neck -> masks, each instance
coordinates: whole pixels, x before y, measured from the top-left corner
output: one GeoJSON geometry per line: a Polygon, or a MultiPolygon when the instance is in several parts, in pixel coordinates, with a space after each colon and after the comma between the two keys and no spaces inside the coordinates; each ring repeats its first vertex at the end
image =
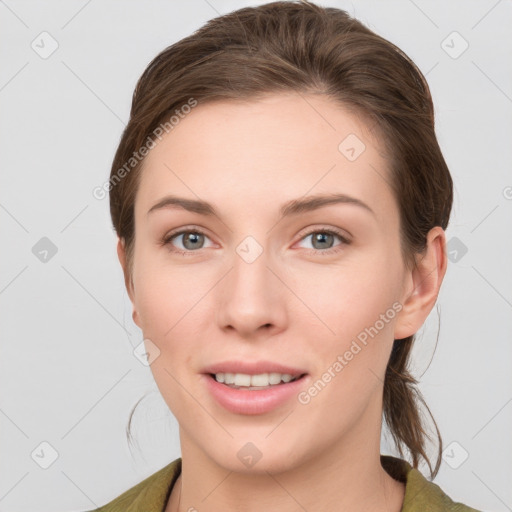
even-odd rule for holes
{"type": "Polygon", "coordinates": [[[380,427],[372,434],[361,427],[370,423],[362,418],[362,422],[358,423],[335,444],[330,444],[326,450],[302,461],[285,470],[276,472],[271,469],[254,473],[239,473],[220,466],[180,429],[180,437],[182,453],[182,472],[175,485],[165,512],[182,512],[206,509],[210,512],[223,512],[230,510],[249,512],[265,510],[277,510],[284,512],[303,510],[310,512],[331,512],[343,510],[373,512],[401,512],[406,485],[393,479],[382,467],[380,461],[380,427]]]}
{"type": "MultiPolygon", "coordinates": [[[[264,510],[295,511],[302,509],[311,512],[338,512],[342,510],[373,512],[401,512],[405,490],[404,484],[394,480],[383,469],[374,480],[366,485],[362,482],[355,486],[352,479],[345,478],[345,485],[341,482],[343,478],[336,478],[336,486],[340,492],[339,496],[332,488],[327,489],[316,479],[312,480],[310,476],[299,483],[295,480],[288,488],[286,479],[273,476],[262,482],[258,482],[253,476],[249,482],[242,482],[235,478],[220,492],[214,487],[199,486],[204,494],[199,494],[187,486],[186,494],[183,498],[183,473],[177,480],[165,512],[195,512],[204,508],[206,502],[210,512],[233,510],[248,512],[264,510]],[[300,485],[307,490],[307,495],[300,491],[300,485]]],[[[228,482],[226,477],[216,485],[223,486],[228,482]]]]}

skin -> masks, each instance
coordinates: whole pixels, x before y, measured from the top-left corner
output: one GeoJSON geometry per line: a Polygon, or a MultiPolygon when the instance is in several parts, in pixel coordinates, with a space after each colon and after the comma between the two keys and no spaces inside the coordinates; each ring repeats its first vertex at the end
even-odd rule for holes
{"type": "Polygon", "coordinates": [[[387,182],[391,178],[383,148],[363,120],[325,96],[279,93],[252,102],[220,102],[198,106],[156,145],[146,158],[135,205],[135,240],[133,275],[128,275],[123,240],[118,241],[118,254],[133,307],[133,320],[161,352],[150,366],[161,394],[180,424],[182,471],[165,510],[252,511],[401,511],[405,486],[390,477],[380,465],[380,446],[383,381],[394,338],[402,339],[418,331],[434,305],[446,270],[445,233],[439,226],[429,231],[425,253],[419,255],[416,269],[409,269],[401,258],[398,204],[387,182]],[[232,359],[277,361],[308,371],[302,390],[307,390],[349,347],[358,334],[376,322],[397,301],[403,309],[305,406],[294,399],[268,413],[255,415],[235,414],[221,407],[207,391],[200,374],[205,365],[232,359]],[[309,195],[335,192],[351,195],[367,204],[374,213],[354,204],[335,204],[280,220],[278,210],[287,201],[309,195]],[[146,212],[167,193],[212,202],[219,216],[209,217],[174,207],[146,212]],[[337,148],[348,134],[355,134],[367,147],[355,161],[349,161],[337,148]],[[247,263],[235,250],[247,236],[252,236],[264,251],[253,263],[247,263]],[[263,454],[251,468],[241,463],[236,453],[249,441],[263,454]],[[207,235],[187,243],[185,232],[163,246],[160,239],[181,227],[193,232],[196,226],[207,235]],[[310,232],[321,233],[336,227],[351,241],[347,245],[335,236],[316,245],[310,232]],[[190,252],[185,257],[171,251],[172,247],[190,252]]]}

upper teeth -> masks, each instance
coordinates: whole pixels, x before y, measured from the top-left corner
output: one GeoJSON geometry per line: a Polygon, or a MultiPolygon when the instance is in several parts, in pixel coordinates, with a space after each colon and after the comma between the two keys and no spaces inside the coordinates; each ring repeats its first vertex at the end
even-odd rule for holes
{"type": "Polygon", "coordinates": [[[227,384],[233,384],[236,386],[266,386],[279,384],[282,381],[286,383],[294,379],[292,375],[288,374],[272,373],[268,373],[253,375],[238,373],[235,374],[231,373],[215,373],[215,379],[219,382],[227,384]]]}

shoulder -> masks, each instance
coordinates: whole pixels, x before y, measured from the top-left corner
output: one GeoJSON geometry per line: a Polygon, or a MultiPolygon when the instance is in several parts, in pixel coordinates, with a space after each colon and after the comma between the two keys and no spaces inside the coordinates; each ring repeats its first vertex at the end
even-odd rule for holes
{"type": "Polygon", "coordinates": [[[381,455],[381,463],[385,470],[394,478],[405,483],[406,487],[404,499],[401,512],[476,512],[481,512],[462,503],[453,501],[438,485],[428,479],[419,471],[411,466],[407,461],[386,455],[381,455]]]}
{"type": "Polygon", "coordinates": [[[178,458],[154,473],[106,504],[96,509],[86,512],[164,512],[170,492],[181,471],[181,458],[178,458]]]}

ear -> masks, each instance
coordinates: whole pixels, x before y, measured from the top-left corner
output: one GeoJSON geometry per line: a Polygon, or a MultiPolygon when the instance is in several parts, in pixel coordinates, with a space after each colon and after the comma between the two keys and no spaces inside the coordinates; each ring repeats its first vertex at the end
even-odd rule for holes
{"type": "Polygon", "coordinates": [[[430,230],[427,236],[427,245],[423,253],[417,255],[416,267],[410,270],[406,280],[401,303],[403,308],[397,317],[394,335],[394,339],[402,339],[414,334],[420,329],[436,302],[447,267],[445,232],[439,225],[430,230]]]}
{"type": "Polygon", "coordinates": [[[117,248],[117,252],[120,263],[122,267],[124,277],[125,285],[128,295],[132,303],[133,309],[132,314],[132,318],[136,325],[140,327],[140,321],[137,312],[135,308],[134,295],[134,288],[132,279],[129,273],[126,259],[125,240],[118,237],[117,248]]]}

